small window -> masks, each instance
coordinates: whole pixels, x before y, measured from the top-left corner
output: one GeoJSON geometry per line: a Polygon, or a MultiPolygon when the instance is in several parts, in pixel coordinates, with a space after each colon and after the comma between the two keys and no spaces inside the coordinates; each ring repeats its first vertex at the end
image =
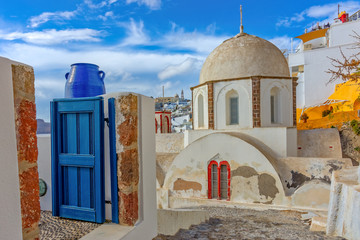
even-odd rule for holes
{"type": "Polygon", "coordinates": [[[238,113],[238,97],[231,97],[230,100],[230,124],[233,125],[235,124],[239,124],[238,113]]]}
{"type": "Polygon", "coordinates": [[[204,99],[202,94],[201,93],[198,97],[198,126],[199,128],[204,127],[204,99]]]}
{"type": "Polygon", "coordinates": [[[226,97],[226,124],[229,125],[238,125],[239,123],[239,98],[238,93],[234,90],[230,90],[232,91],[227,92],[226,97]]]}
{"type": "Polygon", "coordinates": [[[275,87],[271,89],[270,94],[270,119],[272,124],[275,124],[280,123],[280,92],[279,88],[275,87]]]}
{"type": "Polygon", "coordinates": [[[213,199],[217,199],[218,197],[218,169],[217,165],[213,164],[212,167],[211,176],[212,174],[211,179],[211,183],[212,187],[211,191],[211,195],[213,199]]]}
{"type": "Polygon", "coordinates": [[[208,166],[208,198],[211,199],[215,199],[230,200],[230,167],[228,163],[229,162],[224,161],[220,162],[220,166],[216,161],[211,161],[208,166]]]}
{"type": "Polygon", "coordinates": [[[221,165],[220,168],[220,184],[221,182],[220,190],[221,188],[220,194],[220,198],[223,199],[227,199],[228,197],[228,170],[226,165],[221,165]]]}

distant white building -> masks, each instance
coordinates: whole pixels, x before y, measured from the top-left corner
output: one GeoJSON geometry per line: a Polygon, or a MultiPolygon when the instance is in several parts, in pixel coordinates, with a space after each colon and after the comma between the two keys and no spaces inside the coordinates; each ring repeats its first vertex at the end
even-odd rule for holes
{"type": "Polygon", "coordinates": [[[342,12],[337,20],[325,29],[318,26],[315,30],[296,37],[302,40],[301,44],[297,48],[294,52],[289,54],[288,61],[292,77],[298,77],[296,95],[297,101],[296,105],[298,109],[308,107],[325,102],[330,95],[334,92],[336,84],[341,83],[340,79],[332,83],[328,83],[331,76],[327,71],[333,68],[330,58],[338,59],[342,60],[341,49],[346,57],[359,52],[359,49],[354,49],[356,42],[354,37],[356,31],[360,35],[360,10],[348,18],[346,13],[342,12]]]}

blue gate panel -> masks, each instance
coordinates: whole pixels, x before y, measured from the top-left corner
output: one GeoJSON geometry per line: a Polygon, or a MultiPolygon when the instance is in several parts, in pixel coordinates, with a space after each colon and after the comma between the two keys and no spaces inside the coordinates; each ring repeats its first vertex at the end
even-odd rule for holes
{"type": "Polygon", "coordinates": [[[69,218],[103,223],[105,218],[104,167],[104,148],[103,144],[104,132],[103,99],[99,97],[93,98],[61,99],[54,100],[51,104],[52,126],[52,168],[53,190],[53,215],[69,218]]]}

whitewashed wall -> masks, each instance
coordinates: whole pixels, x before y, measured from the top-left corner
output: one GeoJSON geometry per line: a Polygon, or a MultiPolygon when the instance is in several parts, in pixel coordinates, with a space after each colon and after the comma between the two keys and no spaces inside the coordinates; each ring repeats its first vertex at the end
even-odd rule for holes
{"type": "Polygon", "coordinates": [[[204,102],[204,123],[204,127],[201,127],[201,129],[208,129],[209,124],[208,123],[208,89],[207,85],[204,85],[193,90],[193,117],[194,129],[199,129],[198,114],[199,109],[198,106],[198,97],[201,93],[202,94],[204,102]]]}
{"type": "Polygon", "coordinates": [[[253,169],[243,175],[237,174],[232,175],[231,192],[231,201],[248,203],[259,202],[269,202],[281,205],[287,203],[279,176],[267,158],[253,145],[236,136],[225,133],[215,133],[206,136],[194,142],[182,151],[174,160],[166,175],[164,186],[165,189],[169,189],[174,196],[195,197],[207,198],[208,185],[208,176],[207,171],[210,160],[218,159],[219,161],[224,160],[230,164],[231,171],[235,171],[240,167],[248,167],[245,169],[253,169]],[[270,192],[275,190],[274,198],[268,197],[261,194],[262,184],[258,177],[265,173],[273,182],[269,181],[267,187],[270,192]],[[174,190],[174,183],[180,178],[188,182],[189,188],[183,190],[174,190]],[[190,188],[193,184],[197,189],[190,188]]]}
{"type": "Polygon", "coordinates": [[[52,184],[51,177],[51,135],[49,134],[39,134],[37,135],[38,157],[38,166],[39,178],[43,179],[45,182],[47,186],[47,191],[45,195],[41,197],[40,198],[40,204],[41,210],[45,210],[52,211],[52,187],[51,182],[52,184]]]}
{"type": "Polygon", "coordinates": [[[18,240],[22,239],[22,229],[20,203],[20,197],[19,178],[16,141],[15,127],[14,110],[13,87],[11,63],[12,64],[16,63],[8,59],[0,57],[0,80],[1,84],[0,97],[0,134],[0,151],[1,155],[0,180],[0,231],[2,239],[11,239],[18,240]]]}
{"type": "Polygon", "coordinates": [[[330,37],[329,41],[330,47],[326,48],[320,48],[306,51],[302,51],[289,55],[288,61],[290,69],[294,66],[304,65],[304,74],[298,79],[297,92],[297,108],[302,108],[305,106],[310,106],[316,104],[322,103],[335,91],[335,85],[343,81],[339,80],[328,84],[331,75],[327,73],[328,69],[333,69],[329,58],[342,59],[339,46],[346,56],[349,56],[359,51],[353,48],[355,40],[349,35],[354,35],[352,30],[360,29],[360,21],[356,21],[337,25],[333,25],[329,31],[330,37]]]}
{"type": "Polygon", "coordinates": [[[252,95],[251,80],[238,80],[234,81],[227,81],[214,83],[214,119],[215,129],[227,129],[248,128],[252,128],[252,95]],[[233,89],[238,94],[239,104],[239,125],[227,125],[226,121],[227,117],[226,94],[233,89]]]}
{"type": "Polygon", "coordinates": [[[293,123],[293,109],[292,84],[292,80],[268,79],[261,79],[260,87],[261,99],[260,97],[261,105],[260,103],[261,119],[261,126],[264,127],[278,126],[285,127],[292,127],[293,123]],[[270,101],[270,92],[273,87],[277,87],[280,91],[280,119],[279,123],[271,123],[271,115],[270,110],[271,112],[270,101]]]}
{"type": "Polygon", "coordinates": [[[297,128],[273,127],[267,127],[265,128],[239,129],[237,131],[231,130],[225,130],[221,131],[213,130],[201,130],[193,131],[195,130],[186,131],[184,137],[184,146],[185,148],[193,142],[200,138],[204,137],[212,133],[219,132],[237,132],[241,133],[246,134],[259,140],[269,147],[275,153],[276,157],[297,156],[297,128]],[[273,140],[276,139],[276,141],[273,140]]]}

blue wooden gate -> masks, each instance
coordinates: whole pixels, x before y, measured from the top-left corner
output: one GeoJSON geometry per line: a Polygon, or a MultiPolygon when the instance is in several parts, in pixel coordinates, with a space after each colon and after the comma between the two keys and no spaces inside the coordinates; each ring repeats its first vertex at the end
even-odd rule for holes
{"type": "Polygon", "coordinates": [[[90,98],[56,99],[51,102],[51,122],[52,158],[52,205],[53,215],[68,218],[103,223],[105,219],[104,165],[104,128],[103,97],[93,97],[90,98]]]}

